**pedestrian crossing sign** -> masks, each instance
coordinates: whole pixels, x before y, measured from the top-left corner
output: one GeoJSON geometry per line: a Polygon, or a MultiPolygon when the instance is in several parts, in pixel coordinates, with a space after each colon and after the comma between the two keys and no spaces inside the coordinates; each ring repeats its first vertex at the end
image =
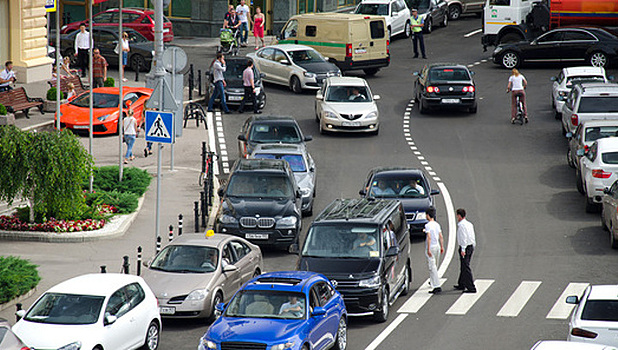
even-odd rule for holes
{"type": "Polygon", "coordinates": [[[170,144],[175,142],[174,123],[174,113],[170,112],[150,111],[145,111],[145,119],[146,141],[151,142],[166,143],[170,144]]]}

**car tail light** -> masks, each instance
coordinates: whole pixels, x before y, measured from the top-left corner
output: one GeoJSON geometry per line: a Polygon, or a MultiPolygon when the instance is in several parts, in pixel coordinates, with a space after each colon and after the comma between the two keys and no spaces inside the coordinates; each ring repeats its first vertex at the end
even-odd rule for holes
{"type": "Polygon", "coordinates": [[[577,126],[578,124],[578,115],[576,114],[572,114],[571,118],[571,122],[573,126],[577,126]]]}
{"type": "Polygon", "coordinates": [[[467,86],[463,87],[463,92],[474,92],[475,90],[474,86],[467,86]]]}
{"type": "Polygon", "coordinates": [[[387,55],[390,55],[390,40],[387,40],[386,44],[387,48],[387,55]]]}
{"type": "Polygon", "coordinates": [[[438,87],[428,86],[426,89],[428,93],[434,93],[432,92],[439,93],[439,91],[440,91],[438,87]]]}
{"type": "Polygon", "coordinates": [[[32,350],[28,347],[25,346],[20,349],[21,350],[32,350]]]}
{"type": "Polygon", "coordinates": [[[602,169],[593,169],[592,172],[591,171],[593,177],[598,178],[606,179],[610,177],[611,177],[612,173],[610,172],[604,172],[604,170],[602,169]]]}
{"type": "Polygon", "coordinates": [[[589,147],[590,146],[586,145],[584,147],[584,151],[586,154],[589,150],[589,147]]]}
{"type": "Polygon", "coordinates": [[[350,57],[351,59],[352,55],[352,44],[348,43],[347,45],[346,43],[346,58],[350,57]]]}
{"type": "Polygon", "coordinates": [[[573,328],[571,331],[571,335],[581,337],[593,339],[597,337],[598,335],[599,334],[589,331],[579,328],[573,328]]]}

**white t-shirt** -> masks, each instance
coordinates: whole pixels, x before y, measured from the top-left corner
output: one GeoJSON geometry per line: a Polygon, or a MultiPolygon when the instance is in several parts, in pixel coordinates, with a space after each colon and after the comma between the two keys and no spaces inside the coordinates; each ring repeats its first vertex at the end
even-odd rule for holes
{"type": "Polygon", "coordinates": [[[441,227],[440,224],[435,221],[429,221],[425,226],[425,230],[424,230],[427,235],[428,232],[429,236],[430,241],[431,240],[430,244],[430,248],[435,247],[439,247],[439,236],[441,231],[441,227]]]}
{"type": "MultiPolygon", "coordinates": [[[[15,77],[15,75],[14,71],[10,70],[10,71],[6,69],[6,68],[1,71],[0,72],[0,78],[3,80],[8,80],[14,77],[15,77]]],[[[0,84],[1,87],[9,86],[12,81],[8,82],[7,82],[0,84]]]]}
{"type": "Polygon", "coordinates": [[[243,5],[238,5],[236,9],[236,12],[240,22],[248,22],[248,15],[250,14],[250,10],[248,6],[248,5],[241,6],[243,5]]]}
{"type": "Polygon", "coordinates": [[[136,127],[136,119],[132,116],[128,116],[126,117],[125,117],[123,122],[124,130],[124,134],[127,135],[135,135],[137,134],[136,127]]]}
{"type": "Polygon", "coordinates": [[[525,77],[521,74],[518,76],[513,76],[515,75],[510,76],[509,81],[512,85],[511,86],[511,90],[513,91],[517,91],[524,90],[523,81],[524,83],[525,77]]]}
{"type": "Polygon", "coordinates": [[[128,39],[122,39],[123,45],[123,49],[130,50],[129,41],[128,39]]]}

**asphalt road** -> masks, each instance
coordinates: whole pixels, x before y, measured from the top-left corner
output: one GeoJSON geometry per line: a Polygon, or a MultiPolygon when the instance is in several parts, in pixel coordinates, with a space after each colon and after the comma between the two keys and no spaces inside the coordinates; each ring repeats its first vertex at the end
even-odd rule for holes
{"type": "MultiPolygon", "coordinates": [[[[268,101],[264,114],[294,115],[305,133],[315,136],[308,146],[317,164],[318,188],[315,206],[316,214],[336,197],[356,197],[368,170],[374,166],[397,165],[430,166],[435,173],[432,177],[446,188],[455,208],[465,206],[477,232],[477,246],[472,265],[478,287],[487,286],[487,290],[472,297],[460,299],[461,294],[451,289],[458,276],[459,263],[454,256],[445,274],[444,292],[421,303],[413,300],[427,295],[425,289],[412,294],[406,312],[398,313],[406,300],[400,299],[393,305],[388,323],[377,324],[368,318],[352,318],[349,325],[349,349],[366,349],[376,338],[383,339],[371,349],[450,348],[488,349],[492,348],[527,349],[538,339],[566,339],[567,319],[546,317],[567,286],[572,282],[596,284],[616,282],[616,251],[611,250],[607,234],[601,230],[598,214],[584,213],[584,198],[576,191],[574,173],[565,162],[566,143],[550,109],[550,77],[558,72],[559,66],[527,66],[520,69],[529,82],[528,97],[530,123],[521,127],[509,124],[510,97],[504,93],[509,72],[485,61],[491,53],[482,51],[479,34],[464,38],[465,34],[481,27],[477,17],[463,18],[425,36],[428,60],[412,59],[411,42],[404,38],[391,43],[391,66],[368,79],[373,92],[380,95],[381,130],[378,136],[352,135],[320,135],[314,119],[314,92],[294,94],[285,87],[266,85],[268,101]],[[479,102],[478,113],[442,112],[420,115],[416,106],[410,106],[414,76],[410,75],[428,62],[470,63],[475,74],[479,102]],[[519,312],[509,317],[497,315],[523,281],[522,286],[536,288],[519,312]],[[403,135],[408,124],[411,136],[403,135]],[[418,312],[411,312],[410,306],[418,306],[418,312]],[[396,319],[389,332],[383,331],[396,319]]],[[[46,276],[67,275],[67,267],[77,273],[92,272],[101,262],[101,252],[109,251],[108,265],[115,266],[121,255],[132,250],[149,233],[133,232],[123,238],[94,243],[68,245],[67,254],[59,254],[60,246],[38,243],[3,243],[0,252],[9,252],[31,258],[44,266],[46,276]]],[[[194,349],[207,326],[203,321],[165,321],[160,349],[194,349]]],[[[223,126],[230,164],[237,155],[236,135],[248,114],[223,115],[223,126]]],[[[415,239],[412,249],[415,291],[424,284],[428,276],[422,239],[415,239]]],[[[266,271],[293,269],[296,257],[283,251],[263,250],[266,271]]],[[[204,71],[214,56],[214,51],[191,47],[185,49],[196,68],[204,71]]],[[[438,216],[447,240],[452,228],[448,226],[444,191],[436,199],[438,216]]],[[[196,167],[195,157],[178,152],[178,163],[187,167],[196,167]]],[[[198,149],[203,136],[189,133],[192,143],[185,150],[198,149]]],[[[152,230],[152,217],[137,219],[136,225],[152,230]]],[[[43,290],[60,281],[49,277],[40,284],[43,290]]],[[[164,213],[166,220],[172,220],[176,213],[164,213]]],[[[10,310],[4,310],[0,315],[10,319],[10,310]]],[[[187,207],[187,203],[170,203],[175,207],[187,207]]],[[[311,217],[303,220],[304,228],[309,226],[311,217]]],[[[608,74],[618,75],[615,69],[608,74]]]]}

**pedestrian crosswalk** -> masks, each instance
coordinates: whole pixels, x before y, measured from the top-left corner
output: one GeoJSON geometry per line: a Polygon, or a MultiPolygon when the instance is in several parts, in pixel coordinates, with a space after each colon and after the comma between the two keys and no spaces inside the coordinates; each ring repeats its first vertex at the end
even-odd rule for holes
{"type": "MultiPolygon", "coordinates": [[[[498,317],[506,317],[511,318],[518,317],[524,308],[530,303],[542,284],[542,281],[528,281],[524,280],[519,285],[511,294],[495,315],[498,317]]],[[[477,293],[463,293],[453,302],[445,313],[447,315],[462,316],[466,314],[491,293],[495,280],[491,279],[476,279],[475,284],[477,289],[477,293]]],[[[564,320],[569,317],[575,305],[566,303],[566,297],[570,295],[581,295],[585,289],[589,286],[589,283],[571,282],[564,288],[547,314],[545,318],[550,319],[564,320]]],[[[417,313],[437,295],[429,293],[430,288],[427,279],[405,302],[398,310],[398,313],[405,314],[410,314],[417,313]]],[[[544,307],[548,309],[551,304],[541,306],[535,305],[537,309],[544,307]]],[[[446,278],[441,278],[441,284],[445,286],[446,278]]],[[[448,300],[443,297],[442,300],[448,300]]],[[[555,293],[558,294],[559,290],[555,293]]]]}

